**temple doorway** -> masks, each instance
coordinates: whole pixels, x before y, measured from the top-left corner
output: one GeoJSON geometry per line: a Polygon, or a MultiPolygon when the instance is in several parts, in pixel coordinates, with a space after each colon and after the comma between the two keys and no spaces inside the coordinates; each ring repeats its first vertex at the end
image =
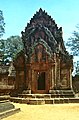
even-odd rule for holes
{"type": "Polygon", "coordinates": [[[38,74],[37,87],[38,90],[45,90],[45,85],[46,87],[45,82],[45,72],[42,72],[38,74]]]}
{"type": "Polygon", "coordinates": [[[33,94],[44,94],[48,93],[49,87],[48,77],[48,73],[46,69],[45,71],[40,70],[36,70],[32,72],[32,78],[31,89],[33,94]]]}

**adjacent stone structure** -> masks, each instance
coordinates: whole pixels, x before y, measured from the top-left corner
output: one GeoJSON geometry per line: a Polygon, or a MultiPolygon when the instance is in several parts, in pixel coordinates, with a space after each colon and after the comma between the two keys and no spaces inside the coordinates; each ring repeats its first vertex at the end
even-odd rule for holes
{"type": "Polygon", "coordinates": [[[10,101],[6,100],[2,101],[0,101],[0,120],[11,115],[20,111],[20,108],[15,108],[15,107],[10,101]]]}
{"type": "Polygon", "coordinates": [[[14,89],[15,83],[15,73],[16,71],[12,69],[14,68],[12,64],[12,63],[9,65],[0,65],[0,95],[3,95],[8,94],[14,89]]]}
{"type": "Polygon", "coordinates": [[[73,78],[72,85],[75,93],[78,94],[79,92],[79,75],[75,75],[73,78]]]}
{"type": "Polygon", "coordinates": [[[35,13],[32,19],[31,17],[30,23],[27,24],[27,27],[25,27],[25,31],[23,32],[22,30],[22,39],[24,44],[24,48],[16,57],[14,61],[14,66],[16,70],[15,90],[26,90],[26,93],[31,94],[53,94],[53,91],[56,90],[72,90],[72,75],[71,75],[73,67],[73,57],[67,52],[65,47],[64,45],[63,38],[62,33],[63,35],[62,28],[63,27],[58,28],[57,25],[51,16],[50,16],[44,11],[40,8],[39,11],[35,13]]]}

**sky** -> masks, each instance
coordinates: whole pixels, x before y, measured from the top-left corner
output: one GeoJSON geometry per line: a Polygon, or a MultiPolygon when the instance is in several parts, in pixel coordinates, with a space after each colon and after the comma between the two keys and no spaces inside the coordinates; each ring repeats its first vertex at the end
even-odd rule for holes
{"type": "Polygon", "coordinates": [[[63,29],[63,34],[64,40],[66,40],[71,36],[73,31],[77,28],[74,27],[79,23],[79,17],[78,13],[79,9],[79,0],[0,0],[0,8],[3,12],[5,23],[6,23],[5,28],[5,33],[3,37],[4,38],[10,37],[12,35],[20,35],[21,37],[21,31],[23,31],[27,25],[27,24],[36,12],[37,10],[38,12],[40,7],[41,8],[47,12],[55,21],[58,26],[58,27],[62,27],[63,29]]]}
{"type": "Polygon", "coordinates": [[[64,41],[67,41],[70,36],[72,36],[72,33],[75,29],[76,31],[76,25],[79,24],[79,0],[0,0],[0,10],[4,11],[3,12],[4,20],[6,24],[5,25],[5,33],[2,38],[5,39],[6,39],[11,36],[14,35],[20,35],[21,37],[21,31],[24,31],[25,27],[26,27],[30,20],[36,12],[37,10],[38,12],[40,7],[41,8],[47,12],[55,21],[58,26],[58,27],[62,27],[63,31],[63,37],[64,41]]]}

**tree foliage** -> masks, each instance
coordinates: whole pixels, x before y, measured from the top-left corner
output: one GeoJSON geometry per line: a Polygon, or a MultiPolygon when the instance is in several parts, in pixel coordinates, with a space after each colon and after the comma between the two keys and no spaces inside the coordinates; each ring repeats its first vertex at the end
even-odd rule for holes
{"type": "Polygon", "coordinates": [[[12,36],[8,38],[7,37],[6,44],[6,49],[5,47],[7,55],[12,58],[16,56],[15,55],[23,49],[23,44],[21,39],[20,36],[12,36]]]}
{"type": "Polygon", "coordinates": [[[66,46],[68,46],[69,47],[71,51],[74,56],[79,56],[79,25],[76,26],[76,27],[78,31],[75,31],[73,32],[71,37],[69,38],[67,44],[66,42],[66,46]]]}
{"type": "Polygon", "coordinates": [[[0,65],[3,64],[4,64],[4,59],[5,47],[5,42],[2,38],[2,40],[0,40],[0,65]]]}
{"type": "Polygon", "coordinates": [[[4,27],[5,29],[5,26],[4,20],[3,13],[0,9],[0,38],[2,36],[5,31],[4,27]]]}
{"type": "Polygon", "coordinates": [[[1,55],[3,56],[2,59],[2,64],[6,64],[10,62],[8,61],[10,61],[15,57],[17,53],[21,51],[23,48],[23,44],[20,36],[12,36],[8,38],[6,39],[8,40],[0,40],[0,50],[1,50],[3,54],[1,55]]]}
{"type": "Polygon", "coordinates": [[[79,61],[77,61],[76,68],[76,75],[79,75],[79,61]]]}
{"type": "MultiPolygon", "coordinates": [[[[66,42],[66,47],[67,45],[70,49],[72,55],[73,53],[73,56],[79,56],[79,25],[78,23],[76,27],[78,29],[74,31],[73,30],[72,36],[69,38],[67,44],[66,42]]],[[[78,75],[79,73],[79,60],[77,60],[74,65],[75,71],[75,75],[78,75]]]]}

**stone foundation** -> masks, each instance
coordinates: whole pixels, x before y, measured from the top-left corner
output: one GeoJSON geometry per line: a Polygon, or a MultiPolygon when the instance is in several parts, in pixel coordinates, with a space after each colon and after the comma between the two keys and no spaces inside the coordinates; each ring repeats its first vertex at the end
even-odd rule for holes
{"type": "Polygon", "coordinates": [[[30,98],[32,99],[26,98],[22,98],[12,97],[9,99],[13,102],[17,103],[21,103],[31,105],[36,105],[49,104],[58,104],[71,103],[79,103],[79,98],[53,98],[49,99],[43,98],[37,99],[39,98],[30,98]]]}

